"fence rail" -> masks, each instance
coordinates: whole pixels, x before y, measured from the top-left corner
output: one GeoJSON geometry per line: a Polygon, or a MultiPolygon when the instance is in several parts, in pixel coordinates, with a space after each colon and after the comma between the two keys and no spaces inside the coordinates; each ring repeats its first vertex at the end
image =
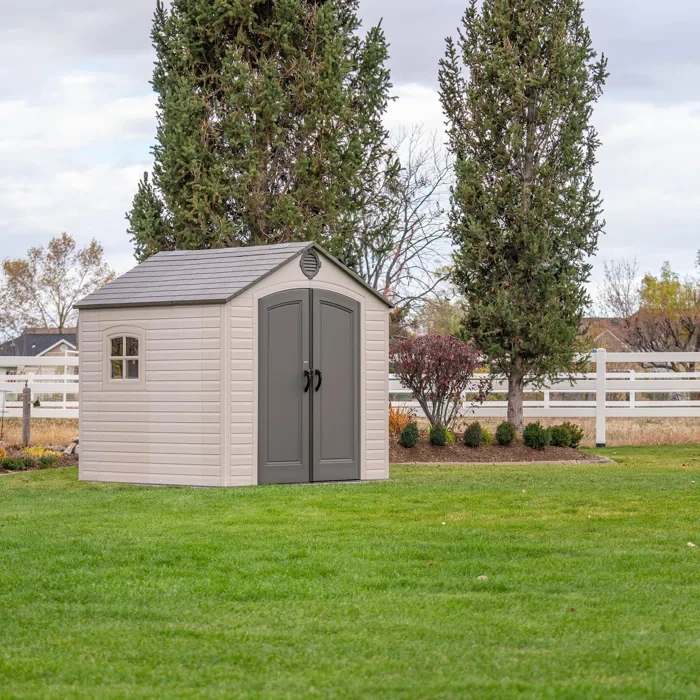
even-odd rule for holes
{"type": "MultiPolygon", "coordinates": [[[[608,353],[602,348],[591,354],[590,361],[597,371],[568,377],[563,376],[543,387],[526,384],[525,393],[543,398],[524,401],[524,415],[529,418],[596,418],[596,443],[602,447],[606,442],[606,418],[629,418],[700,417],[700,400],[693,398],[700,395],[700,372],[675,372],[658,369],[666,365],[700,363],[700,353],[608,353]],[[636,368],[612,370],[609,365],[640,365],[636,368]]],[[[489,401],[473,407],[466,397],[461,416],[507,417],[507,401],[489,401]]],[[[394,375],[390,375],[389,392],[392,403],[412,408],[421,416],[421,407],[394,375]]],[[[505,394],[508,390],[508,382],[494,377],[491,395],[505,394]]],[[[480,375],[470,388],[475,391],[480,375]]]]}
{"type": "Polygon", "coordinates": [[[32,409],[32,418],[56,418],[77,419],[79,414],[78,408],[79,376],[76,372],[79,365],[79,358],[74,352],[63,356],[25,357],[0,357],[0,414],[7,418],[22,418],[22,392],[26,386],[32,391],[32,399],[36,404],[32,409]],[[6,375],[1,372],[11,372],[6,375]]]}

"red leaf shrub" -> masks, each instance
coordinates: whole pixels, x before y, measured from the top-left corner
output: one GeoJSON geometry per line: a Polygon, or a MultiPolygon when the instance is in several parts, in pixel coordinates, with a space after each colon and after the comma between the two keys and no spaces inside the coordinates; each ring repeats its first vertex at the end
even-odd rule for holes
{"type": "Polygon", "coordinates": [[[472,386],[475,371],[480,365],[479,353],[473,346],[452,336],[422,336],[414,338],[396,339],[390,347],[390,361],[394,371],[405,387],[411,390],[432,425],[440,424],[451,427],[465,401],[464,395],[467,390],[476,395],[475,403],[483,403],[487,394],[488,380],[484,379],[477,384],[476,388],[472,386]]]}

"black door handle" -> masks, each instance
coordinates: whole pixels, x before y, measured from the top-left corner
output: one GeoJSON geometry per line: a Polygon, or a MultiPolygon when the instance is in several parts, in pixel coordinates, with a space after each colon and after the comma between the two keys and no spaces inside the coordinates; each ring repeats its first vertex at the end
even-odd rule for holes
{"type": "Polygon", "coordinates": [[[309,391],[311,384],[313,373],[311,370],[306,370],[304,371],[304,375],[306,378],[306,385],[304,389],[304,393],[307,393],[309,391]]]}
{"type": "Polygon", "coordinates": [[[315,373],[318,378],[318,383],[315,389],[316,393],[320,390],[322,383],[322,375],[321,371],[317,369],[316,371],[315,369],[315,373]]]}

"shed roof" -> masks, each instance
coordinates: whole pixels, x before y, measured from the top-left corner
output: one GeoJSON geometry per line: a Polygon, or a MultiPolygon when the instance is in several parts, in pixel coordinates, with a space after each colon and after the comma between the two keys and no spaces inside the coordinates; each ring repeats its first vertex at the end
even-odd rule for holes
{"type": "Polygon", "coordinates": [[[160,252],[77,303],[74,308],[81,309],[210,304],[226,303],[308,250],[312,248],[336,264],[363,286],[391,307],[391,303],[355,273],[345,266],[315,243],[302,242],[250,247],[160,252]]]}

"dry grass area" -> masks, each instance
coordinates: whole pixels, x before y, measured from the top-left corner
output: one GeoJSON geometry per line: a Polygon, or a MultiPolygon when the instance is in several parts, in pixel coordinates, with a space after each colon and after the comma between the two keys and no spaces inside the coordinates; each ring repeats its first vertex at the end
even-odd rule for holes
{"type": "MultiPolygon", "coordinates": [[[[612,447],[629,446],[700,445],[700,419],[664,418],[666,419],[609,419],[607,427],[607,444],[612,447]]],[[[43,446],[52,445],[68,445],[78,434],[78,420],[42,419],[33,419],[30,444],[43,446]]],[[[4,441],[7,446],[19,445],[21,441],[21,421],[9,418],[4,425],[4,441]]],[[[591,447],[595,446],[595,419],[571,419],[571,421],[581,426],[585,432],[583,446],[591,447]]],[[[482,418],[479,422],[493,433],[501,420],[490,418],[482,418]]],[[[563,422],[566,419],[540,419],[543,425],[548,426],[563,422]]],[[[427,420],[418,422],[427,425],[427,420]]]]}
{"type": "MultiPolygon", "coordinates": [[[[634,446],[700,445],[700,418],[652,418],[636,419],[614,418],[607,421],[607,445],[611,447],[634,446]]],[[[551,419],[543,418],[539,421],[546,427],[562,423],[567,420],[582,427],[586,433],[582,445],[588,447],[595,447],[595,420],[591,418],[575,419],[551,419]]],[[[485,418],[478,421],[493,433],[502,420],[499,419],[485,418]]],[[[527,423],[536,419],[526,419],[527,423]]]]}
{"type": "MultiPolygon", "coordinates": [[[[66,446],[70,444],[73,438],[78,435],[78,420],[54,419],[33,419],[31,429],[31,445],[44,446],[66,446]]],[[[3,440],[7,446],[15,446],[21,444],[21,421],[17,419],[6,419],[4,423],[3,440]]]]}

